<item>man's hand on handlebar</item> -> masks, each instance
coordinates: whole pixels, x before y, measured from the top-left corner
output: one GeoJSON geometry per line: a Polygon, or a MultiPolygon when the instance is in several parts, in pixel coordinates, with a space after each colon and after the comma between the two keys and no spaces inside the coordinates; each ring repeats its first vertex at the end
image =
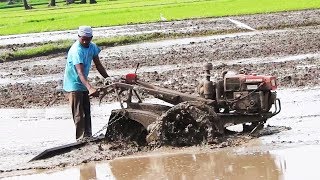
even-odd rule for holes
{"type": "Polygon", "coordinates": [[[89,89],[89,96],[98,97],[99,95],[99,91],[96,89],[92,87],[89,89]]]}

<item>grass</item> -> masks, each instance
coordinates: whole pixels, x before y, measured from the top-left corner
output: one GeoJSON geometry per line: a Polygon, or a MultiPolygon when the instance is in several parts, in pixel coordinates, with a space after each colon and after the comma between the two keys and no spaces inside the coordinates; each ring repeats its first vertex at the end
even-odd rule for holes
{"type": "MultiPolygon", "coordinates": [[[[52,42],[44,44],[39,44],[35,47],[28,48],[7,53],[1,54],[0,57],[0,62],[4,62],[8,61],[17,60],[33,57],[43,56],[52,54],[56,53],[67,52],[70,47],[74,41],[70,40],[63,40],[65,41],[60,41],[52,42]]],[[[101,38],[94,41],[98,46],[107,46],[107,47],[132,43],[144,41],[155,39],[159,39],[165,37],[165,34],[158,33],[154,33],[152,34],[139,35],[131,36],[120,36],[109,38],[101,38]]]]}
{"type": "Polygon", "coordinates": [[[23,59],[33,57],[48,55],[55,53],[63,52],[67,50],[72,42],[71,40],[67,40],[65,41],[53,42],[45,44],[42,44],[38,46],[33,48],[28,48],[23,50],[13,51],[15,52],[5,53],[0,55],[0,62],[23,59]]]}
{"type": "MultiPolygon", "coordinates": [[[[66,5],[65,2],[60,0],[56,2],[57,7],[48,7],[48,0],[30,0],[29,2],[34,8],[30,10],[24,10],[21,2],[13,5],[9,5],[0,2],[0,35],[4,35],[63,30],[75,29],[81,25],[89,25],[93,27],[98,27],[120,25],[139,23],[155,22],[160,20],[160,12],[169,20],[178,20],[194,18],[217,17],[236,15],[264,13],[308,9],[313,9],[320,8],[320,0],[226,0],[97,0],[98,4],[76,4],[66,5]]],[[[23,59],[38,56],[48,55],[55,53],[66,52],[73,42],[70,40],[39,44],[35,47],[0,54],[0,62],[23,59]]],[[[95,42],[100,46],[113,46],[151,40],[187,36],[182,34],[170,34],[154,33],[152,34],[130,36],[122,36],[110,38],[96,39],[95,42]]],[[[203,34],[200,32],[192,35],[214,34],[218,32],[211,32],[207,31],[203,34]]]]}
{"type": "Polygon", "coordinates": [[[57,7],[47,7],[48,1],[38,0],[29,0],[34,9],[28,10],[24,10],[20,3],[10,6],[0,2],[0,35],[16,34],[38,32],[75,29],[80,25],[89,25],[93,27],[111,26],[138,23],[155,22],[160,20],[159,13],[163,13],[168,20],[177,20],[193,18],[212,17],[217,17],[233,15],[252,14],[294,10],[320,8],[320,0],[239,0],[117,0],[111,1],[105,0],[101,0],[96,4],[79,4],[65,5],[65,1],[57,1],[57,7]]]}
{"type": "MultiPolygon", "coordinates": [[[[19,50],[8,53],[0,54],[0,62],[4,62],[23,59],[48,55],[52,54],[57,53],[67,52],[70,47],[74,41],[70,40],[66,40],[62,41],[51,42],[44,44],[37,44],[36,47],[27,48],[23,50],[19,50]]],[[[183,37],[197,35],[204,35],[220,33],[215,31],[206,31],[202,33],[197,32],[196,34],[190,34],[186,35],[177,33],[177,34],[173,33],[168,35],[164,33],[155,33],[138,35],[130,36],[120,36],[108,38],[103,38],[95,39],[94,42],[99,46],[110,47],[120,45],[130,44],[139,42],[169,38],[183,37]]]]}

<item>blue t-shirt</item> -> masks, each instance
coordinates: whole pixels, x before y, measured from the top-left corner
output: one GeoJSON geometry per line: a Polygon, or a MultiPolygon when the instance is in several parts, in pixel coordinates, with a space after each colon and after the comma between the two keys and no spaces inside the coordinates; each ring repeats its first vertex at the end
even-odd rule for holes
{"type": "Polygon", "coordinates": [[[84,74],[87,79],[89,72],[93,58],[94,57],[98,56],[101,50],[100,49],[97,45],[91,42],[90,43],[88,48],[83,47],[78,40],[71,47],[69,50],[65,69],[63,85],[63,89],[68,92],[75,91],[87,91],[87,89],[81,82],[76,69],[75,66],[77,64],[83,64],[84,68],[84,74]]]}

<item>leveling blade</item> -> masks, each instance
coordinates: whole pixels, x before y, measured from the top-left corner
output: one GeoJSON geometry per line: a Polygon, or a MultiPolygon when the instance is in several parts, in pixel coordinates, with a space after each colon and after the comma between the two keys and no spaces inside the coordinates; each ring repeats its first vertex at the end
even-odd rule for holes
{"type": "Polygon", "coordinates": [[[104,137],[100,137],[90,141],[81,141],[68,144],[52,148],[47,149],[41,153],[30,160],[29,162],[33,161],[38,160],[46,159],[54,156],[66,153],[78,148],[82,147],[91,142],[96,142],[100,141],[104,139],[104,137]]]}

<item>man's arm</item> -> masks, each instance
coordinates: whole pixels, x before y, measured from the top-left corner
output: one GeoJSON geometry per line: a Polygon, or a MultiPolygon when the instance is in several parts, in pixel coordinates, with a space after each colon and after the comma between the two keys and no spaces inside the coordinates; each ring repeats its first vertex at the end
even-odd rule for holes
{"type": "Polygon", "coordinates": [[[97,56],[93,58],[93,60],[98,71],[104,78],[110,77],[109,76],[106,71],[102,64],[101,63],[100,58],[99,60],[99,56],[97,56]]]}
{"type": "Polygon", "coordinates": [[[84,86],[88,89],[89,93],[89,95],[94,95],[92,94],[96,93],[97,90],[91,86],[89,82],[86,78],[84,74],[84,68],[83,64],[76,64],[75,66],[80,80],[84,86]]]}

